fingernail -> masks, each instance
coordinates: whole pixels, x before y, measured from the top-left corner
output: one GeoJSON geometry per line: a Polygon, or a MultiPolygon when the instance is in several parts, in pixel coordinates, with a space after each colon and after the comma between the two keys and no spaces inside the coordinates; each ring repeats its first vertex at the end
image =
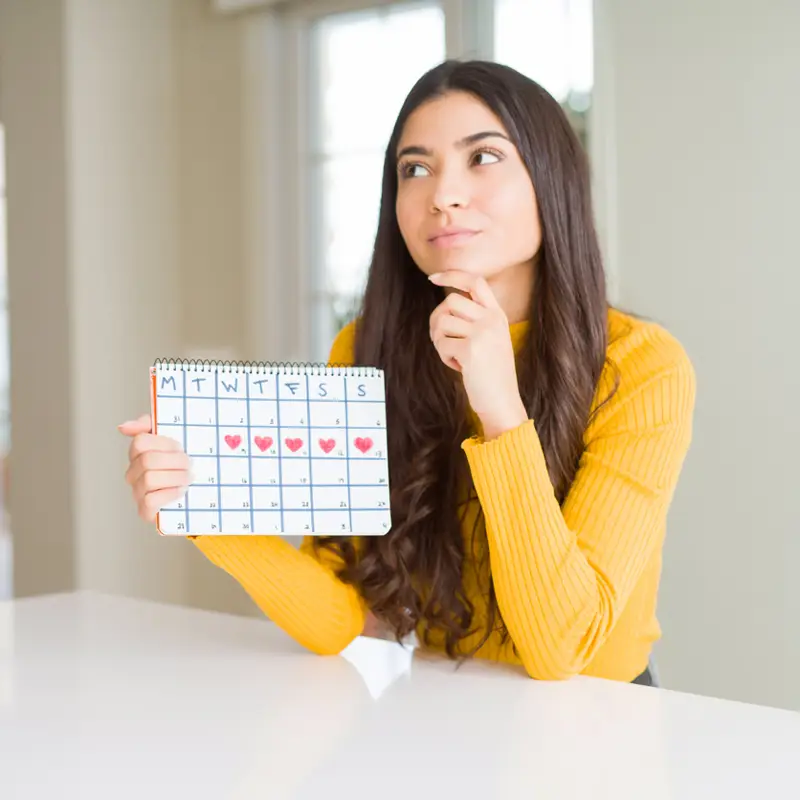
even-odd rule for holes
{"type": "Polygon", "coordinates": [[[429,278],[430,281],[434,281],[440,278],[441,277],[441,273],[437,273],[430,275],[429,278]]]}

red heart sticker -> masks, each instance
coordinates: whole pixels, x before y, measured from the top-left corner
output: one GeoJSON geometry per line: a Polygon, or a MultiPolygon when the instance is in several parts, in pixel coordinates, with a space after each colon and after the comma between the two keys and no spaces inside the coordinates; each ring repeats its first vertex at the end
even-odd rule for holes
{"type": "Polygon", "coordinates": [[[288,438],[284,441],[286,445],[291,452],[297,452],[303,445],[302,439],[298,438],[292,439],[288,438]]]}
{"type": "Polygon", "coordinates": [[[331,452],[335,446],[335,439],[319,439],[319,446],[326,454],[331,452]]]}
{"type": "Polygon", "coordinates": [[[225,441],[232,450],[238,448],[241,443],[241,436],[237,435],[225,435],[225,441]]]}
{"type": "Polygon", "coordinates": [[[255,443],[259,450],[263,452],[270,448],[273,443],[273,438],[266,436],[267,437],[256,436],[254,439],[255,443]]]}
{"type": "Polygon", "coordinates": [[[373,445],[373,440],[368,437],[363,438],[359,437],[354,440],[354,444],[357,449],[363,453],[367,452],[371,449],[373,445]]]}

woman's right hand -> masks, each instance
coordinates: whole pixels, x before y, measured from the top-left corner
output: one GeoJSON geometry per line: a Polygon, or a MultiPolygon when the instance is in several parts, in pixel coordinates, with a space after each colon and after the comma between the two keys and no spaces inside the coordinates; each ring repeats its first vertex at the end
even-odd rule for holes
{"type": "Polygon", "coordinates": [[[148,522],[154,522],[160,509],[183,496],[191,482],[190,472],[191,462],[179,443],[168,437],[153,434],[150,415],[145,415],[136,420],[126,422],[117,427],[121,433],[132,438],[129,450],[129,466],[126,473],[126,481],[131,487],[140,518],[148,522]]]}

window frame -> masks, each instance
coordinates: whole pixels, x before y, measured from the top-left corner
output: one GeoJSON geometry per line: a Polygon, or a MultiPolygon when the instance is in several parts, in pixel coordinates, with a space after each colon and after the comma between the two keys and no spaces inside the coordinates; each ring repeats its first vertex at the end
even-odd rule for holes
{"type": "MultiPolygon", "coordinates": [[[[420,5],[421,0],[306,0],[285,5],[270,13],[278,34],[270,39],[280,43],[268,60],[272,70],[269,96],[279,100],[284,111],[279,125],[270,127],[270,146],[280,154],[281,164],[263,194],[273,200],[260,210],[268,212],[267,229],[278,239],[269,246],[269,264],[253,262],[251,278],[247,286],[251,307],[264,297],[265,288],[282,300],[267,302],[268,312],[280,318],[280,333],[274,324],[269,328],[270,349],[280,361],[324,360],[327,355],[314,346],[315,328],[314,311],[317,307],[320,259],[308,231],[319,227],[321,208],[314,199],[313,170],[309,168],[315,144],[312,136],[319,129],[314,118],[313,54],[310,29],[322,17],[389,6],[420,5]]],[[[604,0],[594,0],[594,76],[591,107],[587,116],[589,150],[592,163],[596,222],[607,267],[610,300],[616,301],[619,278],[616,269],[615,227],[614,136],[607,126],[613,116],[610,92],[613,68],[604,0]]],[[[494,0],[437,0],[445,15],[445,53],[448,58],[494,58],[494,0]]],[[[265,327],[253,329],[253,345],[263,350],[265,327]]]]}

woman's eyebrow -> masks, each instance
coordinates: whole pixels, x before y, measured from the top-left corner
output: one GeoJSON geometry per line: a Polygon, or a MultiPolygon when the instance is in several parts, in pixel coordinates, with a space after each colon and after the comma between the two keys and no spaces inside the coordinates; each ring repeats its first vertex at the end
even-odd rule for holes
{"type": "MultiPolygon", "coordinates": [[[[461,148],[469,146],[477,142],[487,138],[501,138],[507,141],[510,141],[509,137],[500,131],[488,130],[468,135],[455,143],[457,147],[461,148]]],[[[398,160],[406,156],[413,155],[429,157],[433,154],[431,150],[420,145],[410,145],[399,151],[397,155],[398,160]]]]}

